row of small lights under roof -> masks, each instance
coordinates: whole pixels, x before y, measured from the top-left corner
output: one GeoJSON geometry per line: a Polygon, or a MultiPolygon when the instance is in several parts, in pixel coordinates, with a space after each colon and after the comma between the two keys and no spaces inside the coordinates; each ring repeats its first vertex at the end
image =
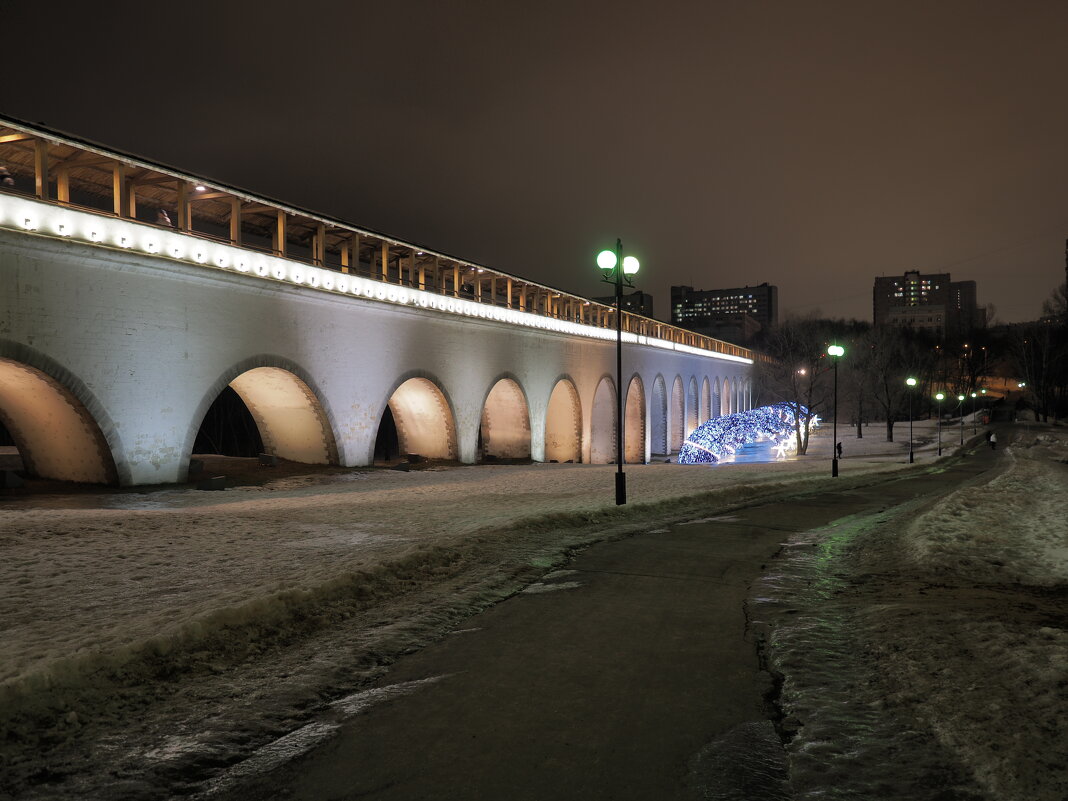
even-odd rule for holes
{"type": "MultiPolygon", "coordinates": [[[[142,252],[286,282],[302,286],[408,306],[413,306],[528,327],[603,340],[615,339],[615,331],[514,310],[502,308],[358,277],[263,254],[255,254],[231,245],[211,242],[172,231],[164,231],[132,221],[102,217],[14,196],[4,196],[0,208],[8,208],[10,213],[0,218],[0,226],[10,221],[23,230],[79,239],[101,245],[142,252]]],[[[624,331],[623,340],[630,343],[654,346],[717,359],[752,364],[752,359],[716,352],[624,331]]]]}

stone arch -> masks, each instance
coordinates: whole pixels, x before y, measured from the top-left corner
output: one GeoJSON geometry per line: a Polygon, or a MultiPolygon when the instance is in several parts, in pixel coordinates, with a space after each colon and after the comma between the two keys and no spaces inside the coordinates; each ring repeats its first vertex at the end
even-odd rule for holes
{"type": "Polygon", "coordinates": [[[644,464],[646,460],[645,455],[646,409],[644,385],[639,375],[634,375],[629,384],[624,407],[624,462],[644,464]]]}
{"type": "Polygon", "coordinates": [[[256,424],[266,453],[297,462],[312,464],[339,464],[339,454],[328,411],[309,375],[295,363],[283,358],[271,356],[259,356],[242,362],[226,371],[214,384],[198,406],[184,447],[182,473],[186,469],[197,433],[213,402],[227,385],[234,390],[244,403],[256,424]]]}
{"type": "Polygon", "coordinates": [[[0,351],[0,420],[14,441],[26,473],[35,477],[55,480],[116,485],[120,478],[112,447],[103,431],[114,429],[106,415],[98,422],[102,408],[82,382],[64,368],[30,349],[19,347],[2,347],[0,351]],[[17,358],[6,358],[7,352],[17,358]]]}
{"type": "Polygon", "coordinates": [[[657,375],[654,380],[649,413],[650,431],[650,450],[653,455],[665,456],[669,453],[668,444],[668,427],[667,423],[668,407],[667,394],[665,381],[662,375],[657,375]]]}
{"type": "MultiPolygon", "coordinates": [[[[420,373],[399,380],[389,395],[379,419],[383,420],[387,407],[396,425],[399,452],[419,454],[427,458],[453,460],[457,458],[456,429],[452,404],[436,380],[424,374],[420,373]]],[[[373,460],[373,445],[372,452],[368,454],[373,460]]]]}
{"type": "Polygon", "coordinates": [[[722,390],[719,377],[717,376],[714,382],[712,405],[712,416],[717,417],[722,416],[722,390]]]}
{"type": "Polygon", "coordinates": [[[669,417],[669,444],[670,452],[677,452],[682,446],[685,436],[685,400],[683,383],[681,377],[676,376],[673,383],[671,398],[671,405],[669,417]]]}
{"type": "Polygon", "coordinates": [[[616,433],[617,417],[615,385],[611,378],[606,376],[601,379],[596,388],[591,409],[590,442],[590,462],[596,464],[613,463],[616,459],[616,433]]]}
{"type": "Polygon", "coordinates": [[[517,380],[511,377],[502,377],[493,384],[484,401],[480,422],[482,449],[484,456],[507,459],[528,459],[531,454],[531,433],[529,409],[525,394],[517,380]]]}
{"type": "Polygon", "coordinates": [[[729,379],[725,378],[724,377],[722,389],[722,399],[721,414],[728,415],[734,411],[732,408],[732,384],[729,379]]]}
{"type": "Polygon", "coordinates": [[[709,380],[706,375],[702,380],[701,391],[701,395],[699,421],[699,425],[704,423],[711,419],[712,415],[711,408],[711,393],[709,380]]]}
{"type": "Polygon", "coordinates": [[[686,436],[693,432],[697,427],[699,423],[698,418],[698,385],[695,377],[691,376],[687,387],[686,404],[686,425],[685,432],[686,436]]]}
{"type": "Polygon", "coordinates": [[[581,462],[581,402],[575,385],[569,377],[562,377],[556,381],[550,396],[546,411],[545,432],[545,461],[576,462],[581,462]]]}

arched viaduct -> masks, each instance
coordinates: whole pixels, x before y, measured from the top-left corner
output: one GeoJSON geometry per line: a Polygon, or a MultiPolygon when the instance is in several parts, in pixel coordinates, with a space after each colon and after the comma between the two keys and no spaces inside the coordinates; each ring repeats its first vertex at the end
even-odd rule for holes
{"type": "MultiPolygon", "coordinates": [[[[251,411],[267,452],[295,461],[353,466],[371,464],[379,427],[389,409],[401,451],[471,463],[485,457],[605,463],[615,460],[615,331],[609,314],[569,295],[567,307],[552,305],[561,295],[531,295],[516,303],[510,276],[506,303],[486,303],[477,296],[461,297],[458,266],[435,271],[433,281],[416,264],[414,246],[406,281],[403,261],[392,273],[390,258],[399,245],[381,246],[383,272],[363,275],[279,253],[265,253],[184,230],[149,225],[130,214],[108,216],[60,202],[40,191],[38,197],[0,193],[0,419],[16,443],[28,472],[47,478],[130,485],[184,481],[198,429],[214,399],[229,385],[251,411]]],[[[672,453],[700,420],[750,406],[750,355],[647,320],[627,324],[623,345],[625,459],[636,463],[672,453]]],[[[361,265],[361,250],[353,246],[352,266],[361,265]]]]}

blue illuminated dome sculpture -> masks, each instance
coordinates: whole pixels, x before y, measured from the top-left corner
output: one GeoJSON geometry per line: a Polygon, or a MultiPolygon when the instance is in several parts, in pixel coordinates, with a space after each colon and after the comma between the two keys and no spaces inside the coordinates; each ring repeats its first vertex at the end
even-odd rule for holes
{"type": "MultiPolygon", "coordinates": [[[[692,432],[680,449],[677,459],[678,464],[714,463],[726,456],[733,455],[738,449],[749,443],[764,439],[781,441],[793,436],[795,421],[794,412],[788,404],[781,403],[714,418],[704,423],[692,432]]],[[[802,407],[803,412],[807,415],[807,410],[802,407]]]]}

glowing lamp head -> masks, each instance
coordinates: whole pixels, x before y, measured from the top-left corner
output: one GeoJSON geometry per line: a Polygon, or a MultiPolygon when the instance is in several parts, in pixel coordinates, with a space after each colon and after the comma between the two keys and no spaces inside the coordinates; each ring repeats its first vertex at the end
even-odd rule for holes
{"type": "Polygon", "coordinates": [[[935,397],[937,401],[942,402],[945,398],[945,394],[940,392],[941,393],[937,393],[935,397]]]}
{"type": "Polygon", "coordinates": [[[827,352],[830,356],[835,357],[840,357],[844,355],[844,347],[837,345],[832,345],[828,347],[827,352]]]}
{"type": "Polygon", "coordinates": [[[632,256],[625,256],[622,263],[624,274],[631,275],[638,273],[639,269],[639,263],[638,259],[632,256]]]}
{"type": "Polygon", "coordinates": [[[1018,382],[1018,388],[1022,388],[1026,387],[1026,382],[1018,382]]]}
{"type": "Polygon", "coordinates": [[[611,250],[602,250],[597,257],[597,263],[599,268],[604,271],[611,271],[616,267],[617,261],[617,257],[615,252],[611,250]]]}
{"type": "Polygon", "coordinates": [[[971,392],[970,394],[972,398],[976,398],[977,397],[977,393],[975,392],[971,392]]]}
{"type": "Polygon", "coordinates": [[[194,188],[196,192],[204,192],[208,189],[205,185],[201,184],[197,184],[194,188]]]}
{"type": "Polygon", "coordinates": [[[958,396],[958,401],[962,401],[965,400],[965,395],[961,394],[959,395],[958,396]]]}
{"type": "Polygon", "coordinates": [[[905,383],[910,387],[915,387],[917,383],[917,379],[913,377],[908,377],[905,383]]]}

